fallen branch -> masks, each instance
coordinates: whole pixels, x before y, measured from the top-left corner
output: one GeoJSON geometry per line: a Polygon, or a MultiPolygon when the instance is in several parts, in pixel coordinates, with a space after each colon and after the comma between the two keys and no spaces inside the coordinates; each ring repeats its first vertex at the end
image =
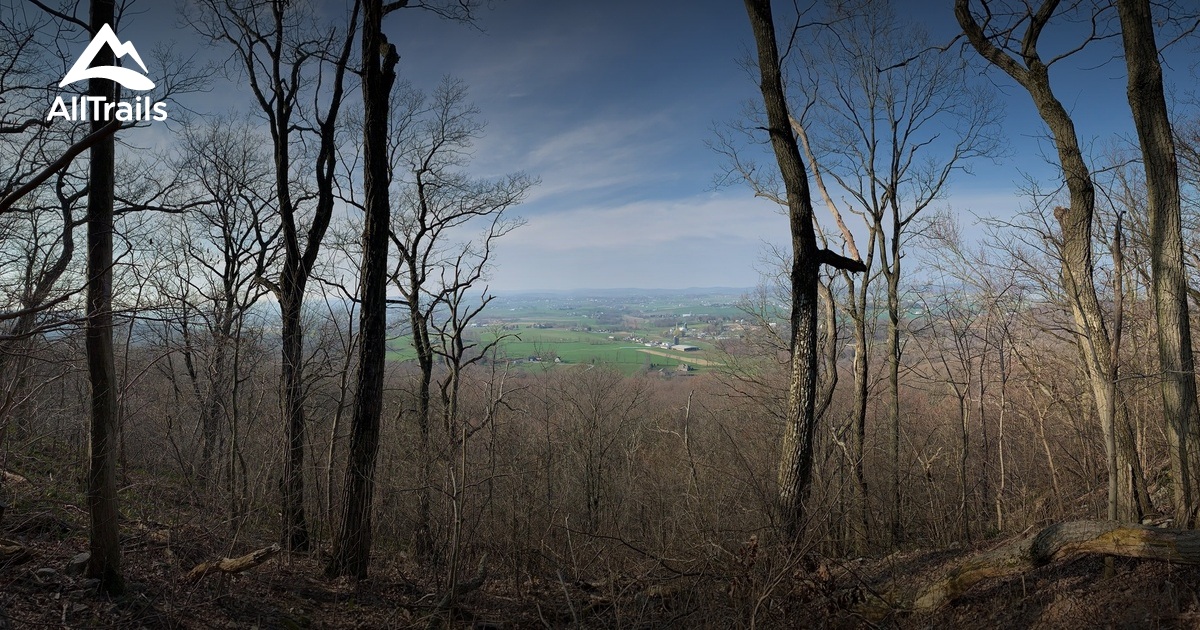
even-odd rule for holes
{"type": "Polygon", "coordinates": [[[197,582],[213,571],[229,574],[236,574],[257,567],[281,551],[281,546],[277,543],[236,558],[226,558],[202,563],[193,568],[187,575],[185,579],[190,582],[197,582]]]}
{"type": "Polygon", "coordinates": [[[857,608],[859,612],[873,619],[879,619],[896,610],[921,612],[933,610],[958,598],[974,585],[985,579],[1020,574],[1061,558],[1082,554],[1129,557],[1188,564],[1200,564],[1200,531],[1160,528],[1106,521],[1073,521],[1054,524],[1026,537],[968,559],[939,579],[931,583],[911,585],[899,580],[879,592],[867,595],[857,608]]]}
{"type": "Polygon", "coordinates": [[[27,547],[15,541],[4,539],[0,539],[0,566],[21,563],[30,558],[30,554],[27,547]]]}
{"type": "Polygon", "coordinates": [[[25,483],[28,483],[28,479],[25,477],[16,473],[6,470],[0,470],[0,479],[6,484],[17,485],[25,483]]]}

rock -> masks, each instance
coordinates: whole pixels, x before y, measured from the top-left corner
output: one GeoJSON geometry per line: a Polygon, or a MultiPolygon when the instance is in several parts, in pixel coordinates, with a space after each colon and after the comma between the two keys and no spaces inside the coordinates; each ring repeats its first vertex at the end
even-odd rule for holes
{"type": "Polygon", "coordinates": [[[58,573],[55,569],[48,567],[38,569],[34,572],[35,578],[44,583],[54,580],[58,573]]]}
{"type": "Polygon", "coordinates": [[[87,565],[90,560],[91,552],[83,552],[78,554],[68,561],[65,571],[69,575],[78,575],[82,574],[87,565]]]}

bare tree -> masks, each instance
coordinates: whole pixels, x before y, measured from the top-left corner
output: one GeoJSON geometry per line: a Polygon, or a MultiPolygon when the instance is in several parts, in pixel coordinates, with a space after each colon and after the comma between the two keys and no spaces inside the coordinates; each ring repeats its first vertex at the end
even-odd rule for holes
{"type": "MultiPolygon", "coordinates": [[[[66,53],[58,48],[58,39],[86,29],[86,22],[67,24],[32,4],[0,2],[0,199],[0,248],[14,257],[2,259],[0,276],[6,294],[0,308],[0,375],[23,375],[26,337],[56,323],[41,317],[50,308],[65,313],[76,291],[60,289],[75,254],[75,231],[84,221],[77,215],[87,194],[86,169],[73,163],[76,157],[116,130],[116,125],[105,126],[100,134],[89,133],[89,125],[62,121],[50,125],[45,119],[45,100],[54,81],[54,60],[67,64],[66,53]]],[[[16,377],[4,385],[8,400],[18,392],[11,387],[22,379],[16,377]]]]}
{"type": "MultiPolygon", "coordinates": [[[[416,418],[424,460],[418,500],[417,550],[424,557],[430,557],[435,549],[430,524],[432,397],[433,374],[437,356],[454,357],[455,341],[439,345],[437,313],[457,301],[461,310],[463,297],[484,277],[494,242],[519,224],[506,211],[521,202],[536,180],[521,172],[494,180],[474,178],[462,171],[469,162],[472,143],[482,132],[477,110],[468,102],[466,88],[459,80],[445,79],[429,98],[415,93],[406,97],[408,114],[393,129],[393,181],[400,186],[392,227],[392,240],[397,253],[390,277],[400,296],[417,355],[419,377],[416,418]],[[476,229],[481,229],[478,238],[463,237],[476,229]]],[[[456,385],[448,384],[442,420],[447,435],[453,435],[453,392],[456,385]]],[[[467,312],[460,310],[459,323],[465,327],[467,312]]],[[[489,301],[485,290],[482,299],[489,301]]]]}
{"type": "Polygon", "coordinates": [[[758,51],[760,86],[767,116],[767,129],[786,193],[792,248],[789,343],[790,361],[788,399],[778,476],[779,507],[784,533],[792,540],[801,533],[805,519],[805,505],[812,478],[813,444],[816,419],[818,279],[820,267],[824,264],[855,271],[866,271],[863,263],[818,247],[806,167],[793,132],[785,93],[771,4],[769,0],[744,0],[758,51]]]}
{"type": "MultiPolygon", "coordinates": [[[[114,362],[112,300],[113,226],[115,176],[115,143],[111,133],[90,149],[88,200],[88,272],[86,337],[87,359],[91,388],[90,466],[88,476],[87,497],[90,519],[90,556],[87,573],[90,578],[100,579],[100,589],[110,594],[120,594],[124,589],[120,566],[121,560],[116,480],[116,451],[118,435],[117,389],[119,385],[114,362]]],[[[93,34],[115,21],[115,5],[113,0],[94,0],[90,6],[89,22],[93,34]]],[[[118,97],[117,83],[107,79],[93,78],[89,80],[88,94],[114,103],[118,97]]],[[[98,65],[115,65],[115,52],[106,45],[93,58],[98,65]]],[[[107,122],[97,120],[92,123],[93,134],[102,133],[107,122]]]]}
{"type": "MultiPolygon", "coordinates": [[[[1084,45],[1103,34],[1097,30],[1104,20],[1091,18],[1093,32],[1084,43],[1046,61],[1037,48],[1042,33],[1059,8],[1059,0],[1047,0],[1036,6],[1001,10],[988,0],[982,0],[979,11],[972,10],[972,0],[955,0],[955,14],[973,48],[989,63],[1004,71],[1028,92],[1053,138],[1069,197],[1069,206],[1056,208],[1053,215],[1059,226],[1059,249],[1061,253],[1060,282],[1071,308],[1078,349],[1089,378],[1098,417],[1105,434],[1115,433],[1113,411],[1121,406],[1110,398],[1120,393],[1114,386],[1112,337],[1101,308],[1094,279],[1093,234],[1096,194],[1090,171],[1083,157],[1072,119],[1052,90],[1048,69],[1055,63],[1081,50],[1084,45]],[[1023,23],[1025,32],[1017,34],[1023,23]]],[[[1185,506],[1189,503],[1190,491],[1186,475],[1172,475],[1177,505],[1185,506]]],[[[1118,464],[1109,468],[1109,483],[1116,489],[1118,464]]],[[[1176,466],[1185,466],[1184,462],[1176,455],[1176,466]]],[[[1172,451],[1181,453],[1173,444],[1172,451]]]]}
{"type": "Polygon", "coordinates": [[[233,65],[246,80],[270,132],[273,154],[274,185],[284,253],[278,279],[259,278],[270,288],[280,303],[282,347],[281,402],[286,439],[283,477],[281,481],[283,512],[282,535],[287,550],[304,551],[311,546],[305,510],[304,472],[305,428],[304,330],[301,322],[303,298],[335,205],[336,142],[339,116],[345,96],[344,86],[356,29],[359,4],[355,1],[344,30],[317,23],[302,5],[276,0],[201,0],[190,16],[191,23],[203,36],[231,47],[233,65]],[[294,163],[305,140],[315,144],[311,169],[314,192],[301,192],[294,163]],[[306,231],[300,222],[308,217],[306,231]]]}
{"type": "Polygon", "coordinates": [[[352,417],[341,526],[334,540],[334,551],[326,570],[328,576],[350,575],[360,579],[366,578],[371,544],[374,473],[383,403],[383,378],[387,332],[386,299],[390,219],[389,176],[387,149],[390,95],[396,76],[395,68],[400,56],[381,31],[384,13],[399,7],[385,8],[382,0],[363,0],[361,85],[364,108],[362,173],[365,217],[360,278],[359,364],[352,417]]]}
{"type": "Polygon", "coordinates": [[[928,364],[936,373],[932,380],[945,385],[956,401],[959,424],[959,469],[960,498],[958,512],[960,538],[969,541],[971,537],[971,516],[969,496],[974,485],[968,471],[973,414],[972,395],[977,388],[982,399],[983,383],[977,380],[976,366],[982,363],[984,350],[977,341],[977,330],[981,327],[983,313],[974,306],[972,298],[962,289],[953,289],[947,286],[927,286],[920,293],[920,304],[924,320],[916,332],[918,348],[928,364]]]}
{"type": "Polygon", "coordinates": [[[972,82],[965,62],[934,47],[919,26],[906,23],[885,1],[861,0],[833,4],[814,33],[815,45],[795,48],[794,83],[803,99],[794,123],[813,170],[815,182],[853,256],[859,251],[833,199],[843,190],[849,197],[844,209],[862,218],[866,236],[862,257],[869,270],[860,280],[844,273],[849,291],[843,308],[851,316],[855,340],[853,433],[857,458],[856,473],[864,513],[866,509],[866,484],[862,469],[870,374],[871,341],[866,324],[875,321],[870,297],[876,277],[886,282],[887,427],[890,487],[887,491],[889,530],[893,542],[903,539],[899,519],[901,496],[899,450],[901,438],[900,382],[903,250],[920,215],[944,194],[955,171],[969,169],[970,161],[996,153],[999,115],[987,91],[972,82]]]}
{"type": "MultiPolygon", "coordinates": [[[[273,194],[270,157],[262,150],[264,140],[244,121],[219,118],[201,125],[191,125],[184,130],[181,150],[173,165],[181,184],[176,204],[190,209],[183,214],[173,215],[161,226],[168,235],[164,256],[175,260],[165,272],[175,277],[163,283],[157,293],[178,306],[178,318],[163,323],[175,329],[181,340],[179,350],[196,400],[201,448],[197,469],[201,483],[221,478],[217,460],[226,447],[226,438],[236,439],[239,404],[236,395],[242,327],[248,312],[268,291],[257,279],[274,264],[279,252],[279,223],[272,214],[273,194]]],[[[232,485],[235,469],[231,458],[228,469],[232,485]]],[[[231,444],[230,457],[235,457],[236,445],[231,444]]]]}
{"type": "Polygon", "coordinates": [[[1172,476],[1181,479],[1174,485],[1176,517],[1179,523],[1189,522],[1196,517],[1197,506],[1191,493],[1200,464],[1189,455],[1188,439],[1200,440],[1200,412],[1198,408],[1187,297],[1187,279],[1184,265],[1181,199],[1178,160],[1165,95],[1150,0],[1117,0],[1128,73],[1128,99],[1141,147],[1146,182],[1152,288],[1158,329],[1157,340],[1162,373],[1161,392],[1170,441],[1172,476]]]}

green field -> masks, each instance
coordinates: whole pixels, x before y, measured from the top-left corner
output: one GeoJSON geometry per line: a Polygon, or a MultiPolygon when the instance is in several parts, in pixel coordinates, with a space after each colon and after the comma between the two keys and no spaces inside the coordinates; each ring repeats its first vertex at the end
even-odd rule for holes
{"type": "MultiPolygon", "coordinates": [[[[699,352],[683,352],[653,348],[657,352],[665,353],[671,356],[661,356],[644,352],[650,349],[638,344],[607,339],[610,333],[575,331],[562,328],[532,328],[530,323],[520,323],[517,330],[504,331],[505,338],[500,343],[500,356],[518,362],[519,367],[530,369],[549,369],[553,367],[594,364],[611,366],[629,375],[645,369],[675,368],[683,362],[699,371],[713,368],[697,364],[694,360],[711,360],[711,345],[688,339],[687,343],[702,348],[699,352]],[[530,357],[538,357],[539,361],[530,361],[530,357]],[[562,363],[554,363],[556,356],[562,363]]],[[[390,360],[399,361],[416,359],[409,338],[398,338],[391,343],[390,360]]],[[[482,344],[495,339],[495,331],[483,329],[469,331],[468,338],[482,344]]]]}

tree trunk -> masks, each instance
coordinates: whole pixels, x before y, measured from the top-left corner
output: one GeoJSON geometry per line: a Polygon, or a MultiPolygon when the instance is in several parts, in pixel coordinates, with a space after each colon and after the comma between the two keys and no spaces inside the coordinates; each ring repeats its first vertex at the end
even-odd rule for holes
{"type": "Polygon", "coordinates": [[[960,451],[959,462],[960,496],[959,516],[960,526],[960,538],[968,542],[971,540],[968,496],[970,488],[968,477],[968,465],[969,449],[970,407],[968,399],[969,393],[969,381],[964,391],[957,392],[960,421],[960,451]]]}
{"type": "Polygon", "coordinates": [[[362,49],[363,53],[364,149],[363,177],[366,212],[361,287],[359,367],[344,490],[341,528],[334,542],[334,553],[325,573],[330,577],[344,575],[362,579],[367,576],[372,529],[373,486],[383,402],[383,381],[386,353],[386,291],[388,279],[388,248],[390,228],[389,172],[387,151],[389,97],[395,78],[395,67],[399,59],[395,49],[382,34],[383,0],[367,0],[363,5],[362,49]]]}
{"type": "Polygon", "coordinates": [[[310,542],[305,513],[304,471],[305,423],[303,404],[303,334],[301,318],[301,306],[305,281],[294,279],[295,269],[288,271],[286,267],[280,304],[282,324],[283,363],[281,373],[281,387],[283,394],[283,410],[286,433],[286,449],[284,475],[281,485],[283,504],[283,547],[289,551],[308,551],[310,542]]]}
{"type": "Polygon", "coordinates": [[[998,346],[998,367],[1000,374],[1000,386],[998,420],[997,451],[999,469],[998,474],[998,486],[995,498],[995,505],[997,520],[997,532],[1003,532],[1005,527],[1004,514],[1004,502],[1006,486],[1005,439],[1005,423],[1007,412],[1007,397],[1008,369],[1004,353],[1004,341],[1006,337],[1002,337],[998,346]]]}
{"type": "Polygon", "coordinates": [[[899,392],[900,336],[899,326],[900,230],[896,225],[890,244],[892,251],[891,270],[888,271],[889,262],[885,257],[882,261],[888,284],[888,328],[887,332],[888,384],[887,414],[889,431],[890,489],[890,533],[893,546],[900,545],[903,541],[903,532],[901,516],[902,503],[900,446],[901,438],[899,392]]]}
{"type": "MultiPolygon", "coordinates": [[[[116,483],[116,449],[118,437],[117,384],[112,334],[113,230],[115,175],[115,139],[110,135],[96,143],[90,150],[88,205],[88,263],[86,345],[91,391],[90,467],[87,486],[87,501],[90,518],[90,558],[87,569],[88,578],[100,579],[99,589],[109,594],[120,594],[123,590],[116,483]]],[[[114,21],[114,0],[93,0],[90,6],[90,26],[93,34],[114,21]]],[[[107,79],[91,78],[89,82],[89,95],[115,103],[118,96],[117,84],[107,79]]],[[[94,64],[113,65],[115,60],[112,48],[104,45],[96,54],[94,64]]],[[[107,123],[97,120],[92,123],[93,133],[100,131],[107,123]]]]}
{"type": "Polygon", "coordinates": [[[790,339],[791,358],[788,398],[778,475],[780,512],[784,531],[789,539],[795,539],[801,532],[805,515],[804,506],[811,481],[815,422],[814,411],[817,365],[817,280],[819,265],[807,171],[791,128],[783,87],[770,0],[744,0],[757,46],[761,90],[767,114],[770,138],[786,189],[792,245],[790,339]]]}
{"type": "Polygon", "coordinates": [[[432,494],[432,471],[434,452],[431,433],[431,392],[433,361],[433,351],[429,338],[428,325],[421,311],[419,302],[420,288],[416,286],[410,294],[410,317],[414,346],[417,352],[420,375],[417,416],[421,465],[419,480],[417,530],[414,537],[414,549],[417,557],[427,561],[433,559],[435,552],[431,510],[432,494]]]}
{"type": "MultiPolygon", "coordinates": [[[[865,553],[869,537],[869,512],[868,483],[865,476],[866,428],[867,407],[869,400],[869,348],[866,328],[865,299],[860,302],[859,316],[854,320],[855,350],[853,363],[854,373],[854,402],[852,467],[857,494],[856,519],[860,532],[856,532],[855,540],[859,553],[865,553]]],[[[864,286],[868,279],[863,278],[864,286]]],[[[850,300],[855,298],[852,294],[850,300]]]]}
{"type": "Polygon", "coordinates": [[[1189,432],[1200,431],[1187,299],[1186,273],[1184,267],[1177,157],[1166,102],[1149,0],[1117,0],[1128,73],[1127,95],[1142,151],[1147,188],[1152,290],[1158,331],[1158,351],[1163,375],[1161,390],[1169,444],[1176,522],[1181,525],[1190,523],[1196,512],[1191,488],[1198,481],[1193,477],[1200,469],[1188,454],[1189,432]]]}
{"type": "Polygon", "coordinates": [[[224,437],[220,430],[224,414],[222,400],[229,400],[227,377],[229,367],[227,363],[227,343],[235,343],[227,333],[214,331],[213,338],[214,346],[213,351],[214,355],[208,366],[209,383],[208,390],[201,404],[201,455],[199,479],[203,488],[207,489],[210,483],[215,486],[219,480],[220,475],[216,460],[223,446],[224,437]],[[215,473],[215,480],[209,473],[215,473]]]}

